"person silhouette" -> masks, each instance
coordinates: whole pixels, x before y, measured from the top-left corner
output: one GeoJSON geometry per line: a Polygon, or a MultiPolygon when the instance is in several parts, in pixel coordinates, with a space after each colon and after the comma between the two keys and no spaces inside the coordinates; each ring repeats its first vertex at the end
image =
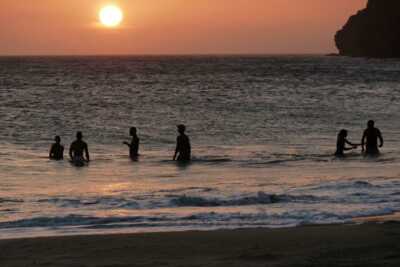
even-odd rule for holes
{"type": "Polygon", "coordinates": [[[352,143],[347,139],[348,133],[348,131],[344,129],[342,129],[339,133],[337,137],[337,148],[335,154],[336,157],[343,157],[345,156],[344,152],[347,151],[354,149],[358,147],[358,145],[352,143]],[[346,144],[350,145],[352,147],[346,147],[346,144]]]}
{"type": "Polygon", "coordinates": [[[364,132],[361,143],[362,147],[362,151],[365,152],[365,155],[370,156],[377,156],[381,153],[380,152],[378,148],[378,138],[379,140],[379,147],[382,148],[384,143],[382,135],[379,129],[375,127],[375,123],[373,120],[369,120],[367,125],[368,125],[366,130],[364,132]]]}
{"type": "Polygon", "coordinates": [[[49,154],[49,158],[52,160],[63,160],[64,158],[64,146],[61,145],[61,140],[60,136],[55,136],[55,142],[51,147],[49,154]]]}
{"type": "Polygon", "coordinates": [[[175,153],[173,159],[174,161],[183,162],[187,162],[191,161],[191,146],[189,137],[185,134],[186,128],[186,126],[181,124],[177,126],[177,128],[179,135],[177,138],[175,153]]]}
{"type": "Polygon", "coordinates": [[[126,145],[129,147],[129,154],[131,159],[136,161],[139,155],[139,148],[140,140],[137,135],[137,128],[135,127],[131,127],[130,130],[130,136],[132,137],[131,142],[132,143],[124,142],[122,143],[126,145]]]}
{"type": "Polygon", "coordinates": [[[78,131],[76,135],[77,140],[74,141],[71,145],[69,151],[69,155],[72,163],[76,164],[77,165],[84,165],[84,161],[89,162],[90,160],[89,152],[87,143],[82,140],[83,138],[82,132],[78,131]],[[85,158],[84,156],[85,153],[85,158]]]}

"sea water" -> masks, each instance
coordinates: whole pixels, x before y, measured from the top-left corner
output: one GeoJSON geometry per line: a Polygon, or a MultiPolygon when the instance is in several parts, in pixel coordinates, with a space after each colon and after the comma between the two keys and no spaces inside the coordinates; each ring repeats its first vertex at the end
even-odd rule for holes
{"type": "Polygon", "coordinates": [[[400,61],[316,56],[246,56],[216,57],[212,56],[184,57],[0,57],[0,238],[84,234],[225,229],[249,227],[291,227],[307,224],[346,223],[357,217],[390,214],[400,211],[400,61]],[[343,128],[349,129],[349,140],[359,144],[368,119],[374,119],[385,140],[381,157],[374,159],[362,157],[360,149],[352,151],[346,159],[334,158],[337,133],[343,128]],[[68,161],[54,162],[47,159],[49,149],[55,135],[60,135],[67,154],[77,130],[82,131],[89,146],[92,161],[87,168],[74,168],[68,161]],[[176,138],[176,124],[185,124],[193,146],[193,162],[185,167],[172,161],[176,138]],[[121,143],[129,140],[129,129],[136,125],[141,142],[139,162],[131,162],[127,147],[121,143]]]}

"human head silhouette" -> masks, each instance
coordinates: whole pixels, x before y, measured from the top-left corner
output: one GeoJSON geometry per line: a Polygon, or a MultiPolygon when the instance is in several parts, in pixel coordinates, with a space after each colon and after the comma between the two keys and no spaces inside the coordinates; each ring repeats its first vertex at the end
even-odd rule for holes
{"type": "Polygon", "coordinates": [[[186,126],[182,124],[178,125],[177,126],[178,131],[180,134],[184,134],[186,129],[186,126]]]}
{"type": "Polygon", "coordinates": [[[339,136],[344,137],[344,138],[347,137],[348,133],[348,131],[344,129],[342,129],[339,134],[339,136]]]}
{"type": "Polygon", "coordinates": [[[135,136],[137,133],[137,128],[135,127],[131,127],[130,130],[130,134],[131,136],[135,136]]]}
{"type": "Polygon", "coordinates": [[[77,140],[82,140],[83,136],[81,131],[78,131],[76,135],[77,140]]]}
{"type": "Polygon", "coordinates": [[[368,121],[368,128],[374,128],[375,122],[373,120],[369,120],[371,121],[368,121]]]}
{"type": "Polygon", "coordinates": [[[60,136],[55,136],[55,141],[58,145],[61,141],[61,140],[60,136]]]}

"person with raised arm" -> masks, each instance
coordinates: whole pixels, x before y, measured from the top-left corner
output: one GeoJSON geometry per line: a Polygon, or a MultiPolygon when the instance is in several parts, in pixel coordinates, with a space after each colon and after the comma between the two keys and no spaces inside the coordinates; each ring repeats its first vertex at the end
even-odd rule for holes
{"type": "Polygon", "coordinates": [[[132,160],[137,160],[139,156],[139,148],[140,140],[137,135],[137,128],[135,127],[131,127],[130,130],[130,135],[132,138],[130,143],[128,142],[123,142],[123,144],[127,145],[129,148],[129,155],[132,160]]]}
{"type": "Polygon", "coordinates": [[[337,148],[335,154],[336,157],[343,157],[345,156],[344,152],[347,151],[355,149],[359,146],[356,144],[351,143],[347,138],[348,134],[348,131],[344,129],[342,129],[339,133],[337,137],[337,148]],[[349,147],[347,147],[346,144],[349,145],[351,146],[349,147]]]}

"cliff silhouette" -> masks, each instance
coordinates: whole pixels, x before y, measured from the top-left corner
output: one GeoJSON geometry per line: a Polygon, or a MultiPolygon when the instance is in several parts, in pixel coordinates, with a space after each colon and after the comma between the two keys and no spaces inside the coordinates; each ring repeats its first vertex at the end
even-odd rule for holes
{"type": "Polygon", "coordinates": [[[360,11],[349,19],[345,26],[338,32],[335,37],[336,45],[339,50],[340,55],[358,57],[389,58],[400,58],[400,0],[369,0],[366,8],[360,11]]]}

